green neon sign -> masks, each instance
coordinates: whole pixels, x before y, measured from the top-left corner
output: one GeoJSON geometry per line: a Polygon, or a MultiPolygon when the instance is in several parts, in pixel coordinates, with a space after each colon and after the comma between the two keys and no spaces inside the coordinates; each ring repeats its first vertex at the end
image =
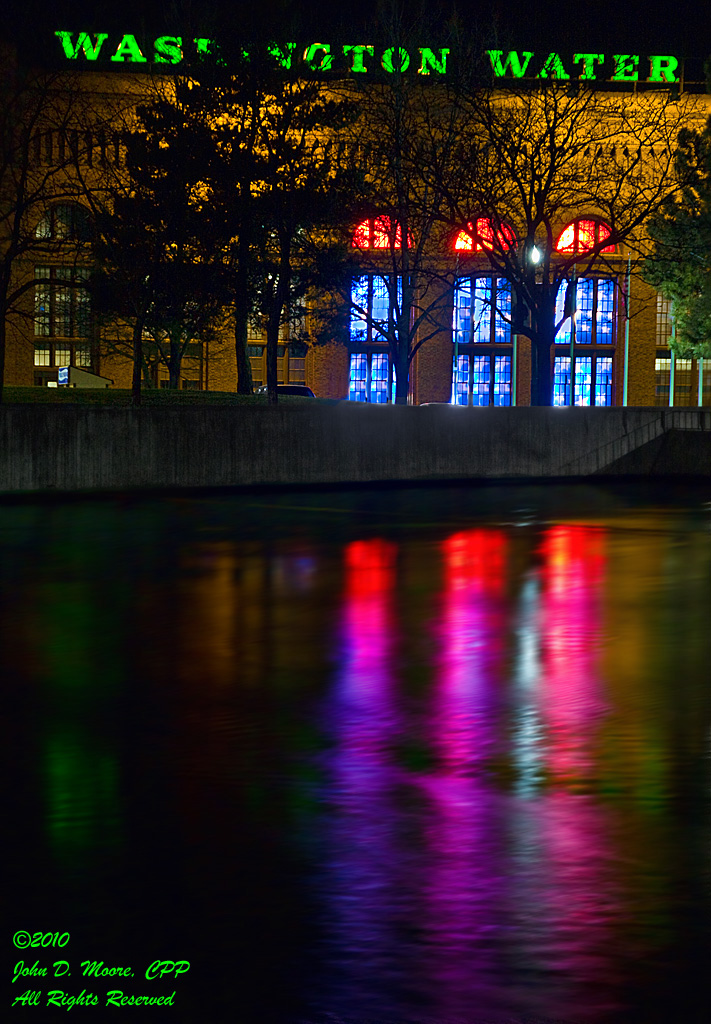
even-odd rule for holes
{"type": "Polygon", "coordinates": [[[78,33],[76,43],[72,43],[72,33],[64,31],[55,31],[55,35],[60,39],[65,57],[69,59],[77,59],[80,50],[88,61],[97,61],[104,42],[108,37],[108,33],[97,33],[93,42],[90,35],[84,32],[78,33]]]}
{"type": "Polygon", "coordinates": [[[648,83],[669,84],[679,83],[679,60],[671,55],[652,55],[647,58],[649,62],[649,75],[644,79],[640,79],[640,56],[633,54],[615,54],[609,59],[602,53],[575,53],[568,68],[559,52],[551,52],[538,64],[534,61],[535,55],[533,51],[516,51],[486,50],[495,78],[529,78],[561,80],[569,81],[572,77],[583,81],[606,80],[612,82],[633,82],[644,81],[648,83]]]}
{"type": "MultiPolygon", "coordinates": [[[[306,69],[316,72],[347,72],[358,74],[373,72],[379,67],[388,74],[411,71],[424,76],[446,74],[449,48],[420,47],[414,52],[392,47],[377,55],[373,44],[347,44],[336,48],[329,43],[310,43],[301,51],[295,42],[273,43],[269,48],[269,52],[279,66],[289,70],[298,66],[299,60],[306,69]]],[[[113,63],[129,63],[133,64],[160,63],[178,64],[186,60],[186,50],[181,36],[160,36],[153,41],[152,48],[140,45],[135,35],[129,33],[110,41],[108,33],[71,32],[57,29],[54,34],[60,42],[62,54],[66,60],[97,62],[107,60],[113,63]]],[[[214,40],[204,37],[197,37],[191,40],[192,55],[203,59],[208,56],[218,59],[219,47],[214,40]]]]}
{"type": "MultiPolygon", "coordinates": [[[[662,85],[679,83],[679,61],[674,55],[653,55],[644,59],[635,54],[574,53],[571,59],[554,51],[539,57],[532,51],[507,51],[490,49],[485,51],[495,79],[520,79],[601,81],[634,83],[640,81],[662,85]],[[642,78],[645,59],[649,61],[649,74],[642,78]]],[[[301,66],[312,72],[350,73],[359,75],[377,72],[445,76],[451,49],[419,47],[414,51],[392,46],[377,54],[374,45],[363,43],[335,46],[331,43],[319,42],[300,47],[294,42],[272,43],[269,50],[277,65],[289,71],[301,66]]],[[[220,60],[218,44],[210,38],[198,37],[185,41],[179,36],[162,35],[154,39],[150,45],[140,43],[132,33],[110,39],[108,33],[73,32],[58,30],[53,33],[60,43],[61,53],[65,59],[80,62],[144,65],[149,63],[177,65],[191,58],[220,60]]]]}
{"type": "Polygon", "coordinates": [[[313,71],[327,71],[332,70],[334,58],[332,53],[330,44],[315,43],[310,45],[305,48],[302,59],[309,69],[313,71]]]}
{"type": "Polygon", "coordinates": [[[523,51],[523,60],[521,60],[517,51],[511,51],[506,54],[505,60],[501,61],[505,51],[493,50],[487,50],[486,52],[490,59],[495,77],[506,77],[508,71],[511,70],[511,76],[515,78],[524,78],[530,61],[534,55],[533,52],[523,51]]]}

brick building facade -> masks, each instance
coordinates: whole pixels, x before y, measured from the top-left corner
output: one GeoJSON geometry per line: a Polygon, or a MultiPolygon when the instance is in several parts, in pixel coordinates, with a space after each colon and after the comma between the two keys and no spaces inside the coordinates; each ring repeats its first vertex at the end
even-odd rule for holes
{"type": "MultiPolygon", "coordinates": [[[[635,274],[631,277],[629,305],[626,300],[628,253],[618,246],[598,268],[589,264],[576,285],[576,322],[567,319],[557,336],[554,355],[554,404],[569,404],[571,395],[570,358],[574,353],[575,404],[634,405],[711,405],[711,361],[674,359],[668,346],[673,324],[667,304],[635,274]]],[[[5,379],[6,384],[47,386],[56,382],[59,366],[78,365],[112,381],[114,388],[130,388],[132,367],[128,353],[115,350],[91,319],[81,279],[90,267],[89,249],[68,245],[80,241],[90,206],[80,194],[71,198],[60,173],[51,178],[57,194],[30,212],[25,222],[38,243],[15,267],[15,275],[33,281],[26,291],[21,315],[9,319],[5,379]]],[[[512,297],[505,279],[493,277],[477,240],[493,226],[477,221],[477,230],[458,252],[457,230],[432,258],[449,264],[449,284],[443,284],[436,329],[416,353],[410,371],[409,400],[415,404],[431,403],[526,405],[531,402],[531,343],[525,335],[512,336],[510,321],[512,297]]],[[[305,383],[320,397],[384,403],[393,399],[393,368],[384,336],[372,331],[379,303],[386,302],[387,260],[378,274],[377,254],[369,253],[367,269],[352,281],[350,322],[343,335],[326,344],[292,345],[286,332],[278,354],[279,382],[305,383]]],[[[192,344],[182,363],[181,388],[234,392],[237,384],[233,334],[228,323],[218,342],[192,344]]],[[[107,105],[130,107],[140,96],[141,88],[129,74],[105,76],[93,69],[83,72],[82,93],[105,98],[107,105]]],[[[573,216],[561,216],[555,245],[570,254],[572,244],[585,257],[587,232],[596,241],[609,229],[596,210],[578,209],[573,216]]],[[[84,154],[84,179],[101,188],[102,168],[121,159],[120,143],[98,130],[75,150],[84,154]]],[[[39,134],[33,156],[39,169],[64,161],[73,144],[62,127],[39,134]]],[[[265,338],[254,332],[248,347],[254,385],[266,383],[265,338]]],[[[153,368],[153,384],[166,387],[167,369],[158,365],[153,368]]],[[[363,244],[362,225],[353,225],[355,248],[363,244]]],[[[699,97],[699,124],[706,109],[705,97],[699,97]]],[[[558,295],[559,315],[565,311],[563,292],[558,295]]]]}

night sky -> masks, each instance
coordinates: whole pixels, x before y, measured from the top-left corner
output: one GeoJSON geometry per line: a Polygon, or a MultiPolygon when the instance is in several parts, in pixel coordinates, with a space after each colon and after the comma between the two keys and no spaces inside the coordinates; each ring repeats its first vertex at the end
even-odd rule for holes
{"type": "MultiPolygon", "coordinates": [[[[520,48],[643,53],[673,53],[684,57],[704,58],[711,53],[711,5],[694,0],[676,0],[668,5],[640,0],[599,0],[595,3],[558,0],[537,4],[528,0],[485,0],[479,3],[463,0],[427,4],[418,1],[402,4],[405,21],[421,27],[429,39],[455,12],[461,26],[482,37],[485,45],[520,48]]],[[[40,25],[49,37],[55,28],[153,34],[192,31],[203,33],[215,19],[225,19],[231,31],[247,35],[266,26],[317,41],[327,32],[331,41],[346,37],[351,41],[364,32],[371,34],[379,12],[392,5],[374,0],[360,0],[349,6],[333,0],[235,0],[201,4],[195,0],[120,0],[58,0],[50,5],[44,0],[11,0],[6,28],[23,37],[36,36],[40,25]]]]}

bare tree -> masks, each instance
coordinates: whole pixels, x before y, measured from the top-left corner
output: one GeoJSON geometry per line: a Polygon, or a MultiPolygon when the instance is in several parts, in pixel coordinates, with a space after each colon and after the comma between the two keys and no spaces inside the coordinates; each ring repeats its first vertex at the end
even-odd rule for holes
{"type": "Polygon", "coordinates": [[[351,248],[352,287],[343,295],[356,331],[387,346],[395,376],[396,402],[408,402],[410,366],[419,348],[442,329],[443,319],[449,313],[454,266],[441,256],[449,233],[450,196],[454,193],[459,172],[456,160],[468,127],[456,91],[444,74],[449,48],[433,51],[429,77],[418,74],[413,63],[420,60],[419,44],[425,31],[420,23],[406,24],[398,5],[391,6],[380,27],[385,42],[382,75],[363,86],[356,74],[343,88],[357,97],[361,116],[345,138],[349,157],[363,172],[359,221],[362,226],[353,237],[351,248]],[[373,302],[374,289],[379,289],[386,301],[373,302]]]}
{"type": "Polygon", "coordinates": [[[28,310],[27,295],[35,286],[33,270],[36,263],[60,256],[64,262],[80,262],[87,257],[85,240],[64,223],[60,231],[53,230],[53,222],[47,219],[51,205],[78,199],[79,191],[72,169],[81,140],[80,92],[71,76],[38,72],[19,63],[15,54],[5,48],[0,73],[0,402],[5,376],[6,341],[8,322],[17,321],[27,323],[33,316],[28,310]]]}
{"type": "Polygon", "coordinates": [[[267,344],[267,382],[269,403],[277,401],[277,349],[281,326],[290,319],[303,322],[312,289],[322,281],[324,266],[337,248],[331,234],[345,214],[340,202],[351,179],[349,172],[341,166],[331,139],[353,121],[354,106],[348,99],[330,94],[322,82],[309,78],[266,80],[262,95],[258,147],[263,160],[255,202],[256,219],[262,226],[258,249],[258,272],[255,276],[256,306],[266,326],[267,344]]]}
{"type": "Polygon", "coordinates": [[[628,264],[620,260],[621,246],[637,262],[645,247],[644,224],[676,187],[673,154],[679,129],[701,115],[698,96],[675,97],[668,90],[635,94],[594,90],[585,83],[544,82],[517,83],[517,89],[483,88],[480,83],[462,90],[458,99],[468,123],[467,146],[462,150],[457,188],[450,193],[450,219],[472,233],[472,249],[493,274],[509,281],[512,289],[512,331],[532,340],[532,405],[551,405],[554,341],[564,321],[574,310],[573,281],[593,271],[621,278],[628,264]],[[561,227],[582,215],[597,218],[607,226],[584,239],[575,234],[559,242],[561,227]],[[563,315],[556,316],[557,299],[562,286],[568,288],[563,315]]]}

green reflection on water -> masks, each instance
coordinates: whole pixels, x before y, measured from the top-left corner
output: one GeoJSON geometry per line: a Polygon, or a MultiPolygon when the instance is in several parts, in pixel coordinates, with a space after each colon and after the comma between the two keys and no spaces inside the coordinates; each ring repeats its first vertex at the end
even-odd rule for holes
{"type": "MultiPolygon", "coordinates": [[[[78,581],[46,582],[36,590],[36,637],[45,693],[44,750],[46,801],[46,831],[56,856],[62,860],[86,860],[95,850],[115,848],[121,839],[118,758],[106,711],[115,711],[113,699],[121,679],[122,659],[117,656],[119,623],[112,620],[95,579],[83,579],[78,581]]],[[[87,550],[83,551],[78,565],[85,568],[87,550]]]]}
{"type": "Polygon", "coordinates": [[[115,846],[119,837],[119,803],[118,768],[116,756],[97,749],[88,737],[88,730],[61,723],[47,739],[45,750],[47,794],[47,830],[56,854],[61,857],[84,855],[97,846],[115,846]]]}

